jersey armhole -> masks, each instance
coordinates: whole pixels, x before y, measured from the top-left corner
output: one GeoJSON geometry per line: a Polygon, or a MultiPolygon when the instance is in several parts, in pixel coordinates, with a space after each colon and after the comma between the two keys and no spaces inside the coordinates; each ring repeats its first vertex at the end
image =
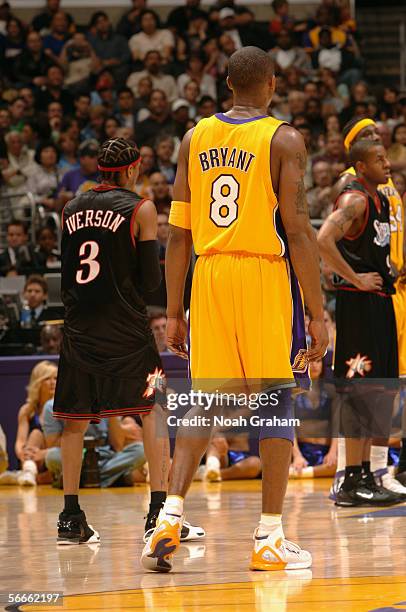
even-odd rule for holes
{"type": "Polygon", "coordinates": [[[364,192],[357,190],[348,190],[341,193],[337,198],[333,210],[337,210],[338,203],[341,197],[346,194],[351,193],[355,193],[365,198],[366,204],[366,210],[364,215],[364,219],[361,226],[360,230],[354,235],[350,235],[344,234],[343,238],[352,241],[358,239],[363,233],[367,224],[369,217],[369,200],[368,196],[364,192]]]}
{"type": "Polygon", "coordinates": [[[135,239],[134,228],[135,218],[138,211],[141,206],[148,199],[144,198],[138,202],[135,206],[131,216],[130,223],[130,235],[131,241],[135,249],[136,243],[135,239]]]}

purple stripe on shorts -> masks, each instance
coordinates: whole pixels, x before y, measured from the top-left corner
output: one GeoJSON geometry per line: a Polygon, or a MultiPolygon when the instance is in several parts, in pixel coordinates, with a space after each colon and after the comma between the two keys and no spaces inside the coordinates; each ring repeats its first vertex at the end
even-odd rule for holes
{"type": "Polygon", "coordinates": [[[310,389],[310,381],[307,361],[306,356],[307,346],[305,328],[304,307],[299,285],[298,281],[288,256],[290,272],[290,282],[293,310],[292,333],[291,363],[296,382],[301,388],[310,389]]]}

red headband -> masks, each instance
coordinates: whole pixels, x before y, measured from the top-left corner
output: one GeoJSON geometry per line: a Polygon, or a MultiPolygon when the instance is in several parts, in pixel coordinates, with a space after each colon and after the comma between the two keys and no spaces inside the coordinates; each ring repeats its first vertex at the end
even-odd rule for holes
{"type": "Polygon", "coordinates": [[[115,167],[109,167],[101,166],[99,163],[98,167],[98,170],[104,172],[118,172],[129,168],[137,165],[141,161],[141,157],[137,158],[139,159],[133,161],[133,162],[128,163],[121,166],[115,167]]]}

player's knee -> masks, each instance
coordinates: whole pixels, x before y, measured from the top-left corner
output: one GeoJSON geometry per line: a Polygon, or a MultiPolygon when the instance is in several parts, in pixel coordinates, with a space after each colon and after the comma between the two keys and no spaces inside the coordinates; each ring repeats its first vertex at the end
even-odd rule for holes
{"type": "Polygon", "coordinates": [[[76,420],[66,419],[64,422],[63,436],[65,434],[84,434],[88,427],[91,420],[76,420]]]}
{"type": "Polygon", "coordinates": [[[61,472],[62,468],[61,449],[58,447],[53,447],[48,449],[46,455],[45,460],[45,464],[47,468],[52,474],[56,474],[61,472]]]}
{"type": "Polygon", "coordinates": [[[244,477],[250,479],[256,478],[260,474],[261,470],[261,462],[259,458],[260,457],[253,456],[247,457],[244,461],[244,477]]]}

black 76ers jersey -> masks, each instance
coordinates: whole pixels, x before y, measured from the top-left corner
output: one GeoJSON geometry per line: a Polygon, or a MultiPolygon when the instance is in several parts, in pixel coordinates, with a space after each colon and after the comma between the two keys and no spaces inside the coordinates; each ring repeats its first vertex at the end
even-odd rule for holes
{"type": "MultiPolygon", "coordinates": [[[[395,293],[393,285],[395,278],[391,273],[390,258],[390,209],[388,199],[378,191],[374,200],[360,181],[354,180],[345,187],[339,197],[346,192],[358,192],[366,198],[366,209],[363,226],[357,235],[352,237],[345,236],[337,242],[337,247],[343,257],[356,273],[378,272],[383,279],[383,287],[381,291],[386,294],[391,294],[395,293]]],[[[335,281],[337,288],[353,287],[336,274],[335,281]]]]}
{"type": "Polygon", "coordinates": [[[64,347],[65,356],[85,371],[112,376],[133,377],[135,372],[151,371],[161,363],[147,319],[145,305],[139,289],[136,242],[133,232],[133,220],[142,200],[130,191],[105,185],[101,185],[80,195],[68,203],[64,210],[62,244],[62,298],[65,308],[64,347]]]}

